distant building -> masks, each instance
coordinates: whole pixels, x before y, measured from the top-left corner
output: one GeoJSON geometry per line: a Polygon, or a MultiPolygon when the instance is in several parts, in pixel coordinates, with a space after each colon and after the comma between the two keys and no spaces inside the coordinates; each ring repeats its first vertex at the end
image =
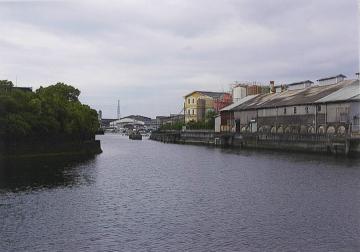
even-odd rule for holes
{"type": "Polygon", "coordinates": [[[360,89],[359,80],[344,80],[332,85],[323,85],[311,86],[305,89],[290,90],[286,90],[280,93],[263,94],[245,97],[237,102],[226,107],[221,110],[221,125],[216,128],[226,132],[258,132],[282,134],[290,133],[293,134],[337,134],[341,135],[348,134],[360,136],[360,89]]]}
{"type": "Polygon", "coordinates": [[[139,115],[131,115],[124,117],[121,119],[130,118],[128,119],[133,119],[144,122],[145,124],[151,121],[152,120],[151,118],[139,115]]]}
{"type": "Polygon", "coordinates": [[[232,94],[233,102],[236,102],[241,99],[247,96],[247,85],[245,84],[237,84],[232,87],[232,94]]]}
{"type": "Polygon", "coordinates": [[[155,120],[156,120],[157,127],[156,129],[160,128],[162,125],[169,124],[173,125],[174,124],[179,123],[183,123],[184,121],[184,115],[182,114],[170,114],[170,116],[157,116],[155,120]]]}
{"type": "Polygon", "coordinates": [[[118,130],[123,129],[131,129],[129,130],[136,129],[141,129],[145,128],[145,123],[142,121],[141,121],[127,117],[123,118],[110,122],[110,127],[118,129],[118,130]]]}
{"type": "Polygon", "coordinates": [[[257,84],[249,84],[245,83],[243,84],[237,84],[232,86],[232,92],[233,102],[236,102],[247,96],[251,95],[260,94],[270,93],[270,88],[267,86],[265,86],[257,84]]]}
{"type": "Polygon", "coordinates": [[[205,119],[206,113],[213,111],[217,112],[223,107],[231,103],[232,99],[230,94],[225,92],[220,92],[198,91],[194,91],[184,96],[184,106],[185,122],[194,121],[201,121],[205,119]]]}
{"type": "Polygon", "coordinates": [[[15,87],[11,88],[14,90],[18,90],[26,92],[32,92],[32,90],[33,92],[32,87],[15,87]]]}
{"type": "Polygon", "coordinates": [[[102,128],[108,128],[110,127],[110,123],[114,121],[116,121],[116,119],[106,119],[102,118],[100,122],[102,128]]]}
{"type": "Polygon", "coordinates": [[[339,75],[323,78],[317,80],[319,86],[320,85],[329,85],[338,83],[342,81],[346,78],[346,76],[342,74],[339,74],[339,75]]]}
{"type": "Polygon", "coordinates": [[[22,87],[6,86],[2,86],[4,87],[0,87],[1,89],[1,91],[8,92],[10,92],[16,90],[26,92],[33,92],[32,87],[22,87]]]}

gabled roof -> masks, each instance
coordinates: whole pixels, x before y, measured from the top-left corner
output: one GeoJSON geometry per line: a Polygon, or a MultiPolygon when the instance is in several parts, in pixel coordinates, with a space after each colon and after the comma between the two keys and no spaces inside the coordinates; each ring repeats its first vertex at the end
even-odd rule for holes
{"type": "Polygon", "coordinates": [[[316,80],[319,81],[323,81],[332,79],[342,77],[342,78],[346,78],[346,76],[342,74],[340,74],[335,76],[329,77],[327,77],[316,80]]]}
{"type": "Polygon", "coordinates": [[[140,121],[147,122],[147,121],[151,121],[151,118],[139,115],[131,115],[121,118],[122,119],[128,118],[133,119],[140,121]]]}
{"type": "Polygon", "coordinates": [[[215,99],[219,98],[225,94],[227,93],[223,92],[219,92],[203,91],[194,91],[186,95],[185,96],[185,97],[190,96],[192,94],[197,92],[202,94],[202,95],[211,97],[211,98],[215,99]]]}
{"type": "Polygon", "coordinates": [[[125,118],[119,119],[115,121],[112,121],[116,124],[122,123],[125,124],[123,123],[135,124],[144,125],[144,123],[145,122],[141,121],[127,117],[125,118]]]}

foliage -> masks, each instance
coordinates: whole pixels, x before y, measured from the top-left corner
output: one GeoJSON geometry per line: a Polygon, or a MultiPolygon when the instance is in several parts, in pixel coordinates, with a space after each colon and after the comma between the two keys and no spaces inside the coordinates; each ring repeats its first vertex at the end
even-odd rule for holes
{"type": "Polygon", "coordinates": [[[160,130],[181,130],[182,128],[185,124],[182,122],[176,122],[172,124],[169,123],[165,124],[163,124],[160,128],[160,130]]]}
{"type": "Polygon", "coordinates": [[[41,87],[34,92],[26,91],[13,87],[11,81],[4,80],[0,82],[0,138],[4,138],[11,139],[21,137],[48,137],[61,135],[84,139],[92,137],[99,127],[97,112],[86,105],[81,104],[79,100],[80,91],[72,86],[60,83],[46,87],[41,87]]]}
{"type": "Polygon", "coordinates": [[[217,115],[215,111],[209,111],[206,113],[205,120],[196,122],[195,121],[191,121],[187,123],[186,124],[182,122],[178,122],[171,124],[165,124],[160,127],[160,130],[181,130],[183,126],[186,126],[187,129],[214,129],[215,127],[215,119],[216,115],[217,115]]]}

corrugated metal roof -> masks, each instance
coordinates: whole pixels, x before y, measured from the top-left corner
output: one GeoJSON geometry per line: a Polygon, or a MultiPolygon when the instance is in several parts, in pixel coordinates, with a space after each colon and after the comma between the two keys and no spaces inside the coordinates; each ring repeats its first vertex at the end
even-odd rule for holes
{"type": "Polygon", "coordinates": [[[250,95],[243,98],[238,101],[231,104],[227,106],[220,110],[221,111],[227,111],[231,110],[236,107],[247,101],[248,101],[253,98],[259,95],[257,94],[255,95],[250,95]]]}
{"type": "Polygon", "coordinates": [[[340,101],[359,100],[360,94],[360,89],[359,80],[357,80],[350,84],[337,91],[330,94],[316,101],[318,103],[323,103],[340,101]]]}
{"type": "Polygon", "coordinates": [[[259,95],[231,109],[232,110],[241,110],[263,108],[276,107],[297,105],[308,104],[314,103],[320,99],[329,95],[339,90],[344,87],[353,83],[358,80],[345,80],[336,84],[321,86],[312,86],[304,89],[294,90],[289,90],[279,93],[267,94],[259,95]]]}
{"type": "Polygon", "coordinates": [[[290,86],[302,84],[309,83],[314,84],[312,83],[315,83],[310,80],[306,80],[304,81],[296,82],[288,84],[286,84],[286,86],[290,86]]]}

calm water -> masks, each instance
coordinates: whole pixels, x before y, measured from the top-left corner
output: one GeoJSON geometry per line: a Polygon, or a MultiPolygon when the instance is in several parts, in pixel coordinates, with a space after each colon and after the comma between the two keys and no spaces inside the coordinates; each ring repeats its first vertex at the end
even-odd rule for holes
{"type": "Polygon", "coordinates": [[[197,146],[164,144],[148,140],[132,141],[117,135],[100,136],[104,153],[93,158],[81,160],[37,159],[0,163],[0,251],[360,251],[360,174],[359,159],[348,159],[325,156],[252,151],[240,152],[197,146]]]}

